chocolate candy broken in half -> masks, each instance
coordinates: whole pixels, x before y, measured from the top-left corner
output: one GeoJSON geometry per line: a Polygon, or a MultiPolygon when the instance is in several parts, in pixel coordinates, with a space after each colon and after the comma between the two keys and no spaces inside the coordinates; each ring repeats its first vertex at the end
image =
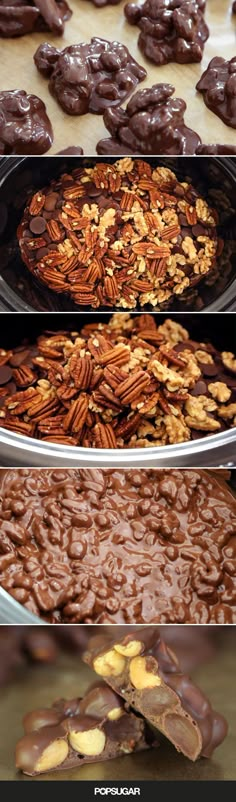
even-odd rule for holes
{"type": "Polygon", "coordinates": [[[210,757],[215,749],[223,740],[227,733],[227,724],[224,718],[213,710],[208,699],[189,677],[181,672],[176,656],[165,644],[156,627],[148,627],[138,631],[134,629],[132,633],[119,640],[109,633],[96,636],[89,641],[84,659],[123,699],[146,718],[150,724],[162,732],[174,745],[176,749],[193,761],[200,756],[210,757]]]}
{"type": "Polygon", "coordinates": [[[67,701],[63,699],[55,702],[51,708],[35,710],[27,714],[23,720],[24,728],[26,733],[16,745],[16,767],[30,776],[55,770],[77,767],[90,762],[104,761],[149,748],[154,742],[154,736],[144,719],[125,709],[123,700],[103,682],[99,681],[89,687],[84,697],[67,701]]]}

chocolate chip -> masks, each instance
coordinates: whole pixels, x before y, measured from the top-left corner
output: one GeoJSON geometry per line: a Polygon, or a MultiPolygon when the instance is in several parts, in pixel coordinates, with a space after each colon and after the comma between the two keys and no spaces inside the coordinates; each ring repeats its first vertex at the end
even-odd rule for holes
{"type": "Polygon", "coordinates": [[[218,372],[218,367],[215,363],[211,364],[200,362],[199,361],[199,365],[201,368],[203,375],[207,377],[212,377],[217,375],[219,371],[218,372]]]}
{"type": "Polygon", "coordinates": [[[43,233],[46,229],[46,223],[44,217],[37,216],[39,217],[32,217],[32,218],[29,225],[30,229],[33,233],[38,235],[39,234],[43,233]]]}
{"type": "Polygon", "coordinates": [[[200,380],[198,381],[197,381],[193,389],[192,391],[191,389],[191,395],[195,396],[204,395],[206,394],[207,390],[207,386],[205,382],[201,380],[200,380]]]}
{"type": "Polygon", "coordinates": [[[11,368],[6,365],[4,365],[0,367],[0,384],[1,386],[7,384],[10,380],[12,377],[12,372],[11,368]]]}

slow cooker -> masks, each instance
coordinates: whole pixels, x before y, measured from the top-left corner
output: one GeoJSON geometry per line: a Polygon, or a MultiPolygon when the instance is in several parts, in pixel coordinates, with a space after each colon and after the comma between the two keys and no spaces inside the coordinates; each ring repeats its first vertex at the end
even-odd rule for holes
{"type": "MultiPolygon", "coordinates": [[[[92,449],[81,447],[63,446],[26,437],[0,427],[0,465],[41,467],[50,466],[109,467],[113,466],[132,467],[150,466],[161,467],[215,467],[236,465],[236,428],[189,442],[169,446],[132,449],[92,449]]],[[[25,314],[10,316],[6,314],[0,315],[0,348],[9,349],[19,344],[26,337],[33,343],[42,330],[56,331],[63,329],[79,330],[84,324],[107,319],[106,313],[97,312],[92,314],[39,314],[25,314]]],[[[192,338],[200,341],[209,340],[220,350],[236,351],[236,331],[234,314],[198,314],[184,313],[181,317],[181,323],[189,332],[192,338]]],[[[162,313],[155,315],[160,324],[168,315],[162,313]]],[[[179,319],[175,314],[171,317],[179,319]]]]}
{"type": "MultiPolygon", "coordinates": [[[[56,157],[21,157],[1,158],[0,163],[0,311],[78,311],[78,307],[65,296],[53,293],[35,280],[24,265],[20,256],[16,235],[17,226],[22,217],[24,207],[28,197],[48,183],[54,177],[58,177],[64,172],[69,172],[78,165],[90,167],[99,161],[99,157],[92,158],[55,156],[56,157]]],[[[220,224],[219,231],[226,244],[222,255],[219,259],[219,274],[216,280],[211,281],[210,277],[202,280],[198,287],[201,300],[201,310],[213,311],[236,310],[236,158],[197,157],[146,158],[153,167],[160,165],[172,168],[180,180],[189,179],[218,211],[220,224]]],[[[177,300],[171,307],[171,311],[186,311],[186,305],[177,300]]],[[[114,158],[102,158],[103,162],[115,162],[114,158]]]]}

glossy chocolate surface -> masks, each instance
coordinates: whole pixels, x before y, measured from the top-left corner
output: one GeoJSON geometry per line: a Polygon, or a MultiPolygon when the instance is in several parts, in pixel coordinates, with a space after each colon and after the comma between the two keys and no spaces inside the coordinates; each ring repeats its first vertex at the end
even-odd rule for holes
{"type": "Polygon", "coordinates": [[[51,124],[46,112],[46,107],[42,100],[36,96],[27,94],[24,90],[0,91],[0,155],[22,155],[26,154],[39,155],[46,152],[50,148],[53,141],[53,132],[51,124]]]}
{"type": "Polygon", "coordinates": [[[215,57],[210,62],[207,68],[196,85],[197,90],[203,94],[204,101],[207,107],[214,113],[223,120],[225,124],[236,129],[236,56],[229,61],[220,57],[215,57]]]}
{"type": "Polygon", "coordinates": [[[231,145],[227,145],[216,143],[218,144],[208,144],[210,145],[203,144],[198,146],[196,153],[198,155],[208,155],[206,154],[215,155],[236,155],[236,146],[231,145]]]}
{"type": "Polygon", "coordinates": [[[41,188],[29,199],[17,232],[22,259],[34,276],[56,293],[64,293],[78,305],[96,308],[100,306],[117,307],[126,310],[149,305],[159,308],[176,300],[187,300],[189,292],[215,267],[217,255],[224,241],[218,242],[217,233],[218,215],[190,182],[180,182],[176,174],[165,167],[152,168],[145,160],[123,159],[110,164],[99,161],[92,169],[80,167],[41,188]]]}
{"type": "Polygon", "coordinates": [[[236,502],[225,482],[202,470],[99,470],[95,469],[43,470],[14,469],[2,472],[1,491],[1,533],[0,582],[3,588],[29,609],[49,622],[80,623],[235,623],[235,558],[236,502]]]}
{"type": "Polygon", "coordinates": [[[1,0],[0,15],[0,37],[9,38],[18,37],[36,31],[51,31],[56,35],[62,35],[64,31],[64,23],[70,18],[72,13],[66,1],[64,0],[1,0]]]}
{"type": "Polygon", "coordinates": [[[201,755],[209,757],[227,735],[227,724],[224,718],[213,710],[208,699],[186,674],[182,674],[176,656],[166,645],[155,627],[136,630],[121,639],[109,634],[96,636],[89,641],[84,660],[99,674],[105,673],[104,665],[106,665],[106,682],[154,726],[166,735],[173,744],[191,760],[195,760],[201,755]],[[116,662],[121,654],[123,658],[123,667],[116,670],[116,662]],[[134,657],[129,657],[123,652],[133,648],[134,657]],[[107,667],[106,658],[108,652],[108,659],[113,665],[113,671],[107,667]]]}
{"type": "Polygon", "coordinates": [[[186,107],[184,100],[172,96],[175,90],[173,86],[169,84],[159,83],[150,88],[137,91],[128,103],[125,110],[119,107],[106,109],[104,116],[105,125],[111,135],[111,139],[102,139],[97,146],[97,153],[102,154],[133,154],[156,155],[162,154],[169,155],[179,155],[194,154],[201,141],[199,136],[184,124],[184,114],[186,107]]]}
{"type": "Polygon", "coordinates": [[[83,150],[80,146],[71,146],[59,151],[57,155],[83,155],[84,151],[83,150]]]}
{"type": "MultiPolygon", "coordinates": [[[[16,747],[16,767],[28,774],[32,775],[43,772],[37,764],[47,747],[58,739],[62,739],[68,742],[68,756],[52,769],[64,769],[102,760],[112,759],[116,757],[149,748],[154,739],[143,719],[124,709],[124,704],[118,695],[104,683],[98,682],[88,689],[83,699],[57,700],[49,710],[34,710],[24,718],[27,733],[18,743],[16,747]],[[101,731],[104,735],[104,747],[100,753],[92,755],[86,755],[72,747],[69,734],[91,732],[92,730],[101,731]],[[94,701],[94,715],[87,713],[87,707],[91,706],[91,696],[94,701]],[[119,715],[114,719],[108,718],[113,710],[119,715]]],[[[43,769],[50,771],[50,764],[47,769],[43,769]]]]}
{"type": "Polygon", "coordinates": [[[65,112],[72,115],[81,115],[89,112],[101,115],[106,107],[119,105],[127,98],[140,81],[146,77],[146,70],[133,59],[126,47],[118,42],[111,42],[94,36],[89,44],[72,45],[60,51],[45,43],[40,45],[34,56],[36,66],[43,75],[50,76],[49,89],[65,112]]]}
{"type": "Polygon", "coordinates": [[[137,25],[141,31],[138,42],[141,51],[148,59],[159,65],[163,65],[173,61],[181,64],[201,61],[205,42],[210,34],[204,19],[203,13],[205,6],[204,0],[147,0],[141,5],[131,2],[124,7],[125,15],[130,24],[137,25]]]}

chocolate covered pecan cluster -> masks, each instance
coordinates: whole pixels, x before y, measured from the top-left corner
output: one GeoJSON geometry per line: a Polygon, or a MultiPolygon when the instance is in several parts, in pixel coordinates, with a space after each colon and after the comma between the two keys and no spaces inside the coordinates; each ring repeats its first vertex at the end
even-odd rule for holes
{"type": "Polygon", "coordinates": [[[204,44],[210,34],[202,13],[205,7],[205,0],[145,0],[144,4],[140,5],[132,2],[125,5],[125,15],[130,24],[138,25],[141,31],[138,41],[139,47],[146,57],[157,64],[162,65],[174,61],[182,64],[201,61],[203,54],[204,44]]]}
{"type": "Polygon", "coordinates": [[[153,155],[157,154],[176,155],[194,154],[201,141],[199,136],[192,130],[185,125],[184,116],[186,105],[184,100],[172,97],[175,90],[171,84],[160,83],[149,88],[137,91],[128,103],[126,109],[119,107],[106,109],[104,115],[104,122],[112,138],[101,140],[97,146],[97,152],[102,155],[109,154],[131,155],[136,154],[153,155]]]}
{"type": "Polygon", "coordinates": [[[66,113],[73,115],[80,115],[88,112],[101,114],[107,106],[117,106],[124,101],[141,80],[146,77],[146,70],[134,60],[125,46],[115,41],[111,42],[94,36],[89,44],[82,43],[68,47],[61,51],[46,43],[40,45],[35,54],[34,59],[37,68],[42,75],[50,77],[49,88],[51,92],[66,113]]]}
{"type": "Polygon", "coordinates": [[[53,133],[51,124],[46,112],[45,104],[35,95],[27,94],[24,90],[0,91],[0,155],[19,154],[29,154],[38,155],[47,151],[51,146],[53,139],[53,133]]]}
{"type": "Polygon", "coordinates": [[[180,443],[223,431],[236,425],[236,360],[232,352],[224,351],[220,353],[209,343],[196,342],[190,339],[187,331],[179,323],[167,320],[159,326],[150,314],[132,318],[125,314],[113,316],[109,322],[87,324],[79,331],[40,335],[35,345],[24,345],[8,351],[0,350],[0,397],[1,401],[0,418],[1,426],[24,435],[55,443],[92,448],[142,448],[180,443]]]}
{"type": "Polygon", "coordinates": [[[107,306],[128,309],[150,305],[159,309],[165,304],[169,305],[176,298],[184,298],[213,269],[221,245],[217,238],[217,214],[188,181],[181,182],[170,169],[160,166],[155,169],[145,161],[125,158],[112,164],[100,162],[91,167],[74,169],[71,174],[66,173],[35,194],[29,201],[18,229],[18,238],[23,261],[34,276],[56,293],[66,293],[77,305],[94,307],[107,306]]]}
{"type": "Polygon", "coordinates": [[[197,90],[203,94],[204,100],[207,107],[223,120],[225,124],[236,129],[236,56],[229,60],[219,57],[215,57],[210,62],[207,68],[196,85],[197,90]]]}
{"type": "Polygon", "coordinates": [[[36,31],[51,31],[56,35],[62,35],[64,32],[64,24],[71,16],[72,12],[65,0],[1,0],[0,7],[0,36],[7,38],[18,37],[36,31]]]}

